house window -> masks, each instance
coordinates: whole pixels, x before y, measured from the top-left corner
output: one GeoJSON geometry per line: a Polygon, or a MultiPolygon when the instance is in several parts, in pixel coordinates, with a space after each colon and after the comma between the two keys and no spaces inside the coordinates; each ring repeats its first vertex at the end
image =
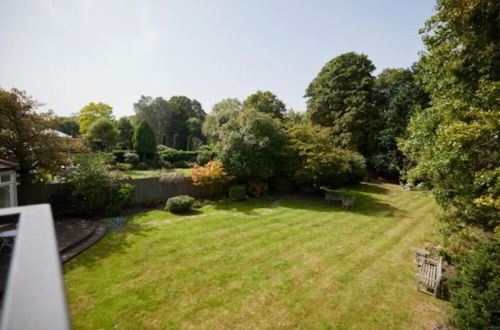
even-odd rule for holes
{"type": "Polygon", "coordinates": [[[15,171],[2,171],[0,174],[0,208],[10,207],[17,206],[17,197],[16,180],[16,176],[15,171]]]}

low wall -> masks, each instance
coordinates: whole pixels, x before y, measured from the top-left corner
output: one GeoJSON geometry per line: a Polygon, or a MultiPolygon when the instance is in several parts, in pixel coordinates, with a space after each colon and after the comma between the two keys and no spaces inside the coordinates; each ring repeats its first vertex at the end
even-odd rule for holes
{"type": "MultiPolygon", "coordinates": [[[[153,177],[149,178],[121,180],[121,182],[130,184],[134,186],[133,194],[129,205],[146,204],[152,204],[165,201],[171,197],[181,195],[189,195],[198,198],[205,198],[209,195],[207,189],[194,185],[190,178],[179,184],[165,184],[160,182],[158,177],[153,177]]],[[[46,184],[38,184],[22,186],[18,186],[18,201],[19,205],[24,205],[44,203],[50,203],[52,195],[58,191],[66,188],[67,184],[57,183],[50,183],[46,184]]],[[[221,187],[214,192],[214,196],[222,194],[227,187],[221,187]]]]}

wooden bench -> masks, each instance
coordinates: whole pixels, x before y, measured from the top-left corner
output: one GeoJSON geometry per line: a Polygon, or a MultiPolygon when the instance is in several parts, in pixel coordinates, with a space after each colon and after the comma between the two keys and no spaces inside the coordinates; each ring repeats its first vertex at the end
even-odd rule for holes
{"type": "Polygon", "coordinates": [[[328,205],[336,201],[340,201],[342,204],[343,209],[347,209],[351,208],[354,204],[356,197],[348,197],[338,196],[329,192],[325,192],[325,201],[328,205]]]}
{"type": "Polygon", "coordinates": [[[417,275],[417,290],[434,296],[435,298],[437,293],[440,283],[442,275],[442,258],[436,260],[428,258],[424,258],[420,266],[419,272],[417,275]],[[421,291],[421,284],[425,288],[421,291]]]}

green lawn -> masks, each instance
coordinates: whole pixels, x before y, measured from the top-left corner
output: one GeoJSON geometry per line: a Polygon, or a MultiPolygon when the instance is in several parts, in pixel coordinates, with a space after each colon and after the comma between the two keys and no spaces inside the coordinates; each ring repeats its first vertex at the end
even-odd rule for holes
{"type": "Polygon", "coordinates": [[[416,192],[401,191],[400,186],[364,184],[350,191],[359,197],[353,210],[346,211],[337,205],[325,205],[318,199],[291,197],[240,202],[220,202],[209,205],[186,216],[180,216],[157,210],[133,216],[125,231],[110,233],[100,242],[65,266],[65,280],[74,327],[78,329],[155,329],[178,328],[227,329],[243,328],[253,329],[299,328],[304,329],[424,329],[446,319],[448,304],[416,291],[411,247],[424,245],[438,225],[431,215],[438,210],[431,198],[416,192]]]}
{"type": "Polygon", "coordinates": [[[156,177],[160,176],[162,173],[177,172],[183,173],[187,175],[191,175],[191,168],[177,168],[173,169],[169,169],[147,170],[133,170],[123,171],[124,174],[133,178],[139,178],[156,177]]]}

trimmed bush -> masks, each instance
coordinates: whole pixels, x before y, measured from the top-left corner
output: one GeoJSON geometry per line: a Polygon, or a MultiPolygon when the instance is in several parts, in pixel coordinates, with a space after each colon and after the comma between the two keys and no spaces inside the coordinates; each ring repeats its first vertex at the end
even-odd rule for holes
{"type": "Polygon", "coordinates": [[[165,210],[169,211],[173,213],[183,213],[191,211],[192,208],[196,200],[192,197],[187,195],[179,195],[181,196],[177,196],[169,198],[166,203],[165,210]]]}
{"type": "Polygon", "coordinates": [[[116,163],[113,168],[120,171],[127,171],[132,169],[133,168],[132,164],[122,163],[116,163]]]}
{"type": "Polygon", "coordinates": [[[168,149],[169,149],[166,145],[160,144],[161,145],[157,145],[156,149],[157,153],[161,153],[167,150],[168,149]]]}
{"type": "Polygon", "coordinates": [[[185,161],[178,161],[173,164],[174,168],[190,168],[192,167],[192,163],[185,161]]]}
{"type": "Polygon", "coordinates": [[[139,163],[139,155],[133,152],[128,152],[123,155],[124,162],[130,164],[134,165],[138,163],[139,163]]]}
{"type": "Polygon", "coordinates": [[[141,162],[137,164],[136,169],[139,170],[148,170],[149,166],[145,163],[143,162],[141,162]]]}
{"type": "Polygon", "coordinates": [[[229,190],[229,198],[235,201],[239,201],[243,200],[246,196],[246,187],[243,185],[233,185],[229,190]]]}
{"type": "Polygon", "coordinates": [[[160,152],[158,153],[161,160],[171,162],[185,161],[190,162],[195,161],[197,157],[198,152],[196,151],[187,151],[179,150],[171,148],[165,148],[160,152]]]}
{"type": "Polygon", "coordinates": [[[209,150],[206,150],[198,152],[197,159],[197,163],[202,166],[203,166],[214,158],[214,152],[213,152],[209,150]]]}

